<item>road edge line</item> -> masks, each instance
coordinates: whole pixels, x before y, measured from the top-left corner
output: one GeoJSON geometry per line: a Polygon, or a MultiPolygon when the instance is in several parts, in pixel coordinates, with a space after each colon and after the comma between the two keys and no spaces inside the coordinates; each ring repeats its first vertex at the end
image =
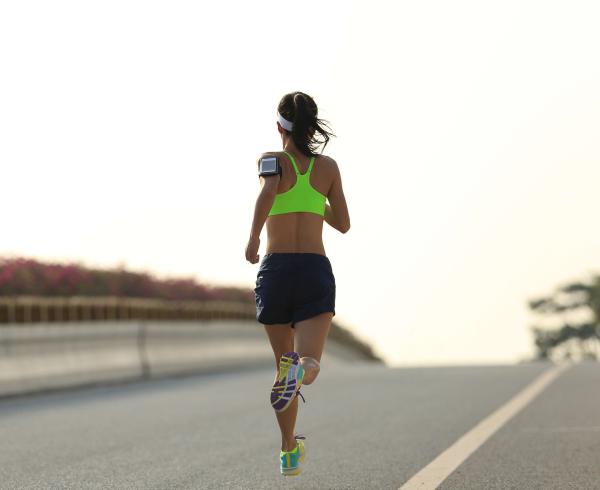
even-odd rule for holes
{"type": "Polygon", "coordinates": [[[459,466],[490,437],[533,400],[563,372],[570,367],[573,363],[563,363],[554,366],[546,370],[507,402],[482,420],[401,486],[398,490],[434,490],[459,466]]]}

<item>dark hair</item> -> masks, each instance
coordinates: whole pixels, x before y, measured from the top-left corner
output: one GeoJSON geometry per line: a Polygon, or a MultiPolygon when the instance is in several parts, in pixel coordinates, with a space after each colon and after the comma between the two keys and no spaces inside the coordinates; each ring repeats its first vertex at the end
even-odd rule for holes
{"type": "Polygon", "coordinates": [[[304,154],[308,156],[316,156],[316,152],[320,145],[323,145],[322,151],[328,143],[331,136],[335,136],[331,131],[327,121],[318,118],[318,108],[311,96],[301,92],[293,92],[283,96],[278,107],[278,111],[284,118],[293,123],[293,127],[291,131],[283,130],[291,134],[292,139],[299,150],[304,154]]]}

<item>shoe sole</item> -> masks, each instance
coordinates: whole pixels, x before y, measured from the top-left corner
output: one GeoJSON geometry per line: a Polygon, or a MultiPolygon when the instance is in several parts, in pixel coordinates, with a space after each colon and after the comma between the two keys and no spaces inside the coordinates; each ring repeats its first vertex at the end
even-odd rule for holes
{"type": "MultiPolygon", "coordinates": [[[[298,372],[296,380],[296,384],[293,395],[290,398],[282,407],[276,409],[275,405],[280,401],[281,397],[275,401],[275,403],[271,402],[272,407],[273,405],[274,410],[278,412],[282,412],[286,410],[297,396],[297,393],[301,388],[304,375],[304,369],[301,365],[299,361],[299,356],[298,358],[298,372]]],[[[271,392],[272,394],[277,381],[273,385],[271,392]]],[[[284,356],[288,353],[281,355],[284,356]]],[[[287,390],[281,390],[284,392],[287,390]]]]}

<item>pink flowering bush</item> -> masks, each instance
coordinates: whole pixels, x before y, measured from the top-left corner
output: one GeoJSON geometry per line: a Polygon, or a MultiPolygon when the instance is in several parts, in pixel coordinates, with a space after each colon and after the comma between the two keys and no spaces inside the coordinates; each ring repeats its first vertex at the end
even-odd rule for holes
{"type": "Polygon", "coordinates": [[[108,296],[167,299],[172,300],[222,300],[254,303],[254,294],[252,290],[233,287],[213,287],[201,284],[191,278],[158,279],[147,273],[132,272],[124,269],[91,269],[78,264],[44,263],[33,259],[18,258],[14,259],[0,259],[0,296],[17,295],[56,296],[108,296]]]}

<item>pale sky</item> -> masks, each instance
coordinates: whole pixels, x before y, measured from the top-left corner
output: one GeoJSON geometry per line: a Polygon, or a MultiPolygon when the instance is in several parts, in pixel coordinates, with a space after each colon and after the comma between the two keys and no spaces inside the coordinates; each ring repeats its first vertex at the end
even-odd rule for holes
{"type": "MultiPolygon", "coordinates": [[[[255,161],[260,152],[281,148],[274,121],[277,104],[283,94],[299,89],[312,95],[337,134],[325,152],[338,161],[353,226],[345,236],[325,225],[324,242],[337,282],[336,320],[370,343],[393,365],[515,362],[533,353],[527,300],[551,291],[557,285],[600,271],[599,183],[600,179],[600,6],[596,1],[414,2],[149,2],[120,0],[100,2],[3,2],[0,6],[0,167],[2,173],[0,255],[78,262],[107,268],[118,265],[163,276],[192,276],[203,282],[253,287],[259,265],[246,262],[244,254],[259,186],[255,161]]],[[[261,260],[267,243],[264,228],[259,253],[261,260]]]]}

